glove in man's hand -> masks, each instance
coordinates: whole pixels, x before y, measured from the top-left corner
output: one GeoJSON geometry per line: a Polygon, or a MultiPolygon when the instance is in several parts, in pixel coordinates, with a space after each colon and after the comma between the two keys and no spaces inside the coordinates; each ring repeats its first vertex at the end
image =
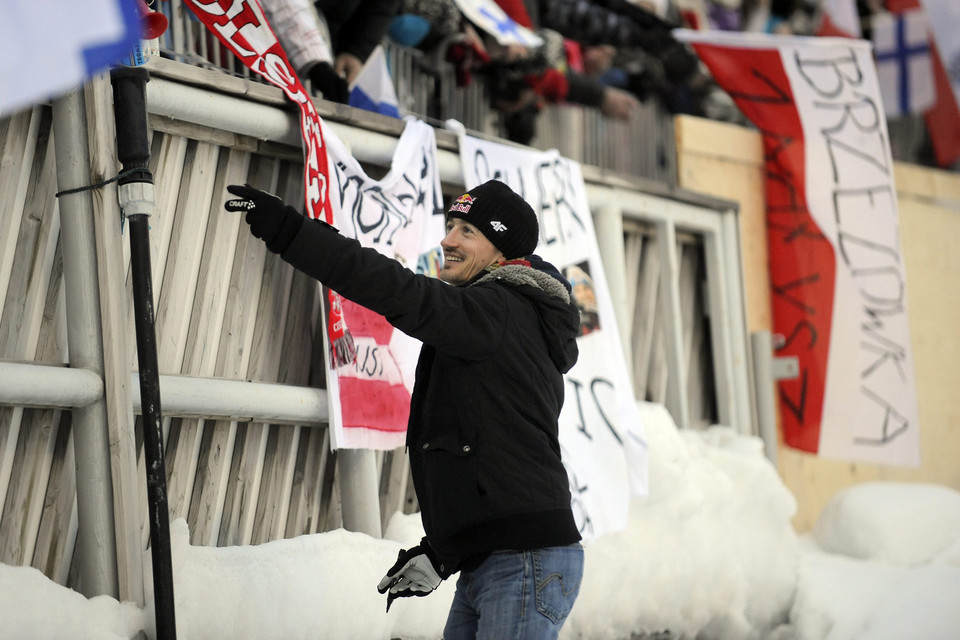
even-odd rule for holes
{"type": "Polygon", "coordinates": [[[432,554],[426,542],[410,549],[400,551],[396,562],[387,572],[378,585],[378,592],[388,594],[387,605],[387,612],[395,598],[427,595],[436,589],[443,579],[435,566],[435,560],[431,559],[432,554]]]}
{"type": "Polygon", "coordinates": [[[269,251],[276,253],[283,253],[289,247],[304,221],[304,216],[294,208],[285,204],[279,197],[247,185],[229,185],[226,190],[239,198],[228,200],[224,205],[226,210],[232,212],[245,212],[245,222],[250,225],[251,234],[264,241],[269,251]]]}
{"type": "Polygon", "coordinates": [[[338,73],[329,62],[319,62],[310,68],[308,74],[314,89],[320,91],[324,99],[343,104],[349,104],[350,89],[346,79],[338,73]]]}

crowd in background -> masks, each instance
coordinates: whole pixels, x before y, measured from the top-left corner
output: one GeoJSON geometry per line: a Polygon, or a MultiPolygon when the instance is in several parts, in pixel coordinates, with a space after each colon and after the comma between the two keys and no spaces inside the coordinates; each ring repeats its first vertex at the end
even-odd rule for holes
{"type": "MultiPolygon", "coordinates": [[[[295,67],[325,99],[347,103],[348,87],[376,46],[386,40],[421,51],[437,64],[453,67],[458,87],[482,81],[507,138],[527,145],[535,135],[537,115],[545,105],[567,103],[600,110],[607,118],[628,119],[641,102],[658,101],[666,111],[745,124],[745,120],[733,102],[717,85],[689,47],[678,42],[670,32],[676,27],[802,35],[836,35],[825,21],[825,5],[832,0],[493,0],[508,17],[537,36],[538,46],[503,45],[465,16],[456,0],[260,0],[295,67]]],[[[871,18],[885,11],[886,0],[854,0],[861,27],[859,37],[869,38],[871,18]]]]}

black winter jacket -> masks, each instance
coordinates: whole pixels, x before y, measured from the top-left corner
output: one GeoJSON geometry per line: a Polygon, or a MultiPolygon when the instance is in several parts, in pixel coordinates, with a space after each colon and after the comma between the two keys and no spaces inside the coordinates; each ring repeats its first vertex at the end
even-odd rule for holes
{"type": "Polygon", "coordinates": [[[531,255],[529,266],[511,264],[480,274],[466,285],[457,287],[420,275],[316,221],[306,221],[282,258],[347,298],[381,314],[398,329],[423,342],[411,404],[407,438],[412,474],[428,541],[451,573],[453,567],[493,550],[538,548],[571,544],[581,539],[572,514],[567,474],[561,462],[557,423],[564,396],[563,374],[576,363],[579,314],[569,297],[569,284],[553,266],[531,255]]]}

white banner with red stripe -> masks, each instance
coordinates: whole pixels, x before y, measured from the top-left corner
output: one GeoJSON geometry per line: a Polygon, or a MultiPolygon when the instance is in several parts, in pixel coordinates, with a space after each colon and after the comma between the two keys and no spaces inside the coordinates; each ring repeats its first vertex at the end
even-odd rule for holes
{"type": "Polygon", "coordinates": [[[868,42],[838,38],[814,38],[678,31],[677,38],[691,44],[716,79],[761,132],[765,153],[767,219],[774,330],[786,340],[778,355],[798,356],[800,377],[779,382],[779,398],[784,438],[788,446],[827,457],[883,464],[912,465],[919,464],[919,431],[913,362],[907,314],[906,278],[900,249],[897,197],[893,179],[893,164],[875,65],[868,42]]]}
{"type": "MultiPolygon", "coordinates": [[[[370,177],[335,134],[324,123],[324,133],[331,164],[331,201],[334,223],[341,233],[400,262],[413,271],[436,277],[443,260],[439,244],[444,234],[444,205],[438,168],[434,129],[421,121],[409,119],[398,142],[388,173],[380,179],[370,177]]],[[[343,317],[353,337],[357,356],[355,361],[334,366],[331,358],[327,358],[327,377],[332,447],[337,448],[393,449],[404,445],[411,395],[420,348],[420,342],[395,329],[382,316],[343,298],[343,317]]]]}

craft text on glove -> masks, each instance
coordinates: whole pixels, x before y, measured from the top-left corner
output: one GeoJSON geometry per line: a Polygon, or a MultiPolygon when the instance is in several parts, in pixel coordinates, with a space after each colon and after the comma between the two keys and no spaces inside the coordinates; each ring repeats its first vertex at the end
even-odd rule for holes
{"type": "Polygon", "coordinates": [[[286,251],[303,224],[304,216],[294,208],[285,204],[279,197],[247,185],[229,185],[226,190],[239,198],[225,201],[224,207],[229,212],[245,212],[245,220],[254,236],[264,241],[269,251],[280,254],[286,251]]]}

